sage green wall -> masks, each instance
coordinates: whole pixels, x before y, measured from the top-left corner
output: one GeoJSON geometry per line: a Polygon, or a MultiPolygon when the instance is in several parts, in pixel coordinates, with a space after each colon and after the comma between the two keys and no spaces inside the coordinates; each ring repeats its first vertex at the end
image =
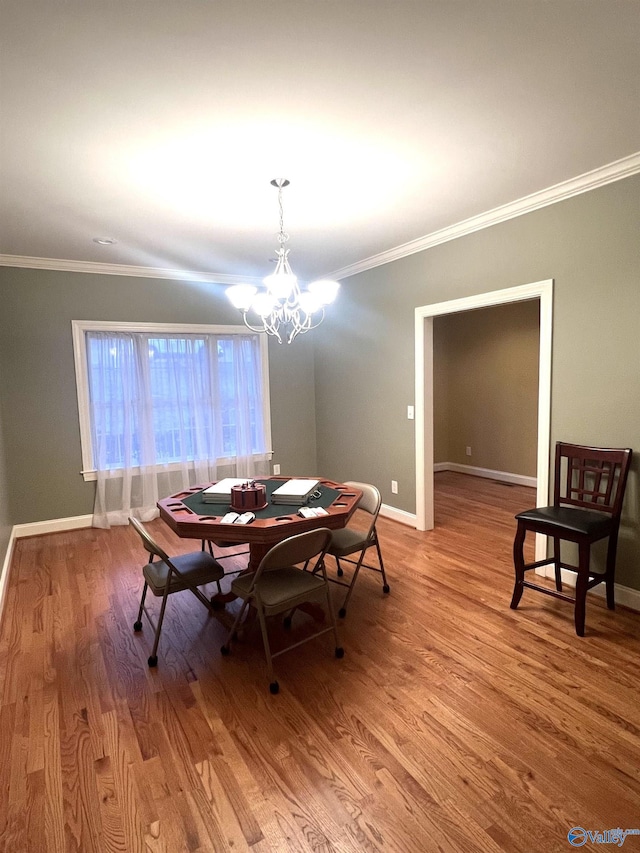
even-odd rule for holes
{"type": "Polygon", "coordinates": [[[433,322],[434,379],[434,462],[450,462],[527,476],[536,477],[539,344],[539,300],[532,300],[436,317],[433,322]],[[471,456],[466,455],[466,446],[471,446],[471,456]]]}
{"type": "MultiPolygon", "coordinates": [[[[151,279],[11,268],[0,268],[0,366],[0,397],[3,412],[9,516],[13,524],[81,515],[92,513],[95,485],[83,481],[71,330],[72,319],[122,321],[238,324],[238,314],[227,304],[223,286],[151,279]]],[[[270,341],[270,382],[273,416],[272,424],[274,460],[281,463],[283,472],[316,473],[315,408],[313,378],[313,340],[296,341],[295,360],[283,345],[270,341]]]]}
{"type": "Polygon", "coordinates": [[[629,446],[637,450],[629,482],[619,546],[618,582],[640,589],[640,532],[639,527],[640,413],[639,372],[640,360],[640,176],[634,176],[346,279],[338,300],[316,337],[316,387],[318,467],[328,477],[370,481],[380,486],[384,502],[415,513],[414,423],[406,419],[406,408],[414,399],[414,307],[549,279],[555,279],[552,381],[552,443],[559,439],[594,445],[629,446]],[[399,481],[399,495],[390,494],[391,478],[399,481]]]}

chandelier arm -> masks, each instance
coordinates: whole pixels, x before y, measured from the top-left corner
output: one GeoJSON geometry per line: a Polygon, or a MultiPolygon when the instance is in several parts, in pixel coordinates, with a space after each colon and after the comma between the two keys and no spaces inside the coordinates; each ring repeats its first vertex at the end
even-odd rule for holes
{"type": "Polygon", "coordinates": [[[282,343],[282,339],[279,330],[281,324],[276,310],[269,315],[261,318],[264,326],[264,331],[268,334],[276,337],[279,343],[282,343]]]}
{"type": "Polygon", "coordinates": [[[250,330],[254,332],[262,332],[265,330],[262,328],[256,327],[250,324],[250,323],[247,319],[247,311],[245,310],[241,312],[243,321],[246,327],[250,330]]]}
{"type": "Polygon", "coordinates": [[[279,326],[278,317],[273,313],[267,317],[262,318],[264,325],[265,329],[268,334],[276,335],[278,331],[279,326]]]}
{"type": "Polygon", "coordinates": [[[274,336],[278,339],[279,343],[283,343],[278,330],[278,325],[268,324],[264,317],[262,326],[257,326],[251,325],[247,319],[247,313],[246,310],[243,314],[243,321],[246,327],[252,331],[258,333],[266,333],[274,336]]]}
{"type": "Polygon", "coordinates": [[[318,327],[323,321],[325,316],[325,311],[324,307],[321,307],[315,312],[306,313],[306,318],[303,324],[305,327],[305,331],[308,331],[318,327]],[[317,320],[314,323],[314,317],[318,316],[317,320]]]}
{"type": "Polygon", "coordinates": [[[298,285],[296,281],[293,286],[285,303],[286,306],[293,309],[297,308],[299,302],[300,294],[300,290],[298,285]]]}

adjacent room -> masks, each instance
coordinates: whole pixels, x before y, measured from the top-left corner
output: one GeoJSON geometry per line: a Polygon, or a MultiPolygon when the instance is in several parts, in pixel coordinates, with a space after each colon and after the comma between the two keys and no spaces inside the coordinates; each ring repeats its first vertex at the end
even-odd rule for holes
{"type": "Polygon", "coordinates": [[[109,1],[0,0],[0,849],[7,852],[332,853],[552,853],[581,845],[640,845],[640,333],[640,0],[455,0],[109,1]],[[556,466],[569,458],[569,496],[556,500],[556,466]]]}

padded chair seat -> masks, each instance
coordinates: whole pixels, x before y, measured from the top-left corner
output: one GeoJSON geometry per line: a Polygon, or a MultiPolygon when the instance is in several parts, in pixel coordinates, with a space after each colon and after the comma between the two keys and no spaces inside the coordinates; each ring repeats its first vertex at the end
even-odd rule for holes
{"type": "MultiPolygon", "coordinates": [[[[218,580],[224,576],[224,568],[207,551],[200,551],[170,558],[173,564],[184,575],[185,581],[173,574],[170,586],[170,593],[177,592],[195,586],[201,586],[218,580]]],[[[163,596],[169,569],[164,561],[156,560],[144,566],[143,571],[145,579],[154,595],[163,596]]]]}
{"type": "Polygon", "coordinates": [[[612,520],[610,514],[591,510],[565,506],[551,506],[536,508],[519,513],[515,516],[518,521],[522,520],[534,524],[538,523],[551,527],[557,527],[560,533],[569,531],[576,534],[593,538],[603,537],[607,536],[611,528],[612,520]]]}
{"type": "Polygon", "coordinates": [[[361,551],[366,543],[366,533],[346,527],[332,531],[332,538],[327,553],[335,557],[345,557],[357,551],[361,551]]]}
{"type": "MultiPolygon", "coordinates": [[[[324,594],[325,586],[325,581],[322,575],[314,574],[290,567],[263,572],[259,582],[261,599],[266,612],[273,607],[278,607],[284,602],[291,602],[299,597],[302,601],[307,599],[316,592],[324,594]]],[[[231,584],[232,591],[237,595],[244,598],[248,595],[253,579],[253,573],[238,576],[231,584]]]]}

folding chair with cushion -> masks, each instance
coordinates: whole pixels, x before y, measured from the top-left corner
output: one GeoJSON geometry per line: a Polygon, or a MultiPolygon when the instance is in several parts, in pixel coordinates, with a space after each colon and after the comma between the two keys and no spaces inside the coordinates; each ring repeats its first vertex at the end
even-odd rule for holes
{"type": "Polygon", "coordinates": [[[606,587],[606,601],[609,609],[615,608],[614,591],[617,542],[624,494],[632,453],[631,449],[616,449],[582,446],[559,442],[556,446],[554,492],[553,506],[535,508],[515,515],[518,525],[513,547],[515,578],[511,609],[517,608],[525,587],[575,604],[574,619],[577,636],[584,636],[586,601],[587,591],[603,581],[606,587]],[[553,556],[537,562],[526,564],[524,560],[524,542],[528,531],[553,537],[553,556]],[[525,581],[525,572],[550,564],[554,565],[556,591],[525,581]],[[591,544],[602,539],[609,539],[604,572],[595,572],[590,566],[591,544]],[[577,567],[561,561],[561,539],[578,545],[579,561],[577,567]],[[562,568],[577,573],[575,597],[562,594],[562,568]]]}
{"type": "Polygon", "coordinates": [[[128,520],[140,537],[145,548],[149,555],[149,562],[143,567],[144,585],[137,619],[134,625],[134,631],[139,632],[142,628],[143,611],[156,631],[151,655],[148,659],[148,665],[154,668],[157,664],[157,650],[168,597],[170,594],[188,589],[210,610],[215,609],[198,587],[211,583],[216,581],[220,593],[219,579],[223,577],[225,571],[215,558],[205,550],[198,551],[170,558],[149,534],[142,524],[133,517],[128,520]],[[149,588],[155,597],[163,597],[158,619],[155,625],[152,617],[145,607],[146,594],[149,588]]]}
{"type": "Polygon", "coordinates": [[[376,524],[381,505],[381,497],[377,488],[369,484],[352,481],[346,481],[345,485],[363,491],[357,508],[370,516],[368,527],[360,529],[350,526],[332,531],[331,541],[326,554],[333,556],[336,562],[337,574],[341,578],[344,573],[340,560],[356,565],[350,583],[330,578],[332,582],[349,588],[342,606],[339,611],[339,616],[344,617],[360,570],[362,567],[381,573],[384,594],[391,592],[387,581],[376,528],[376,524]],[[377,553],[378,566],[368,564],[363,561],[368,548],[375,548],[377,553]]]}
{"type": "Polygon", "coordinates": [[[343,658],[344,651],[340,645],[323,558],[330,539],[330,530],[321,528],[290,537],[277,544],[264,556],[255,572],[239,576],[232,582],[231,589],[243,602],[229,634],[228,640],[221,650],[224,655],[229,655],[232,640],[249,605],[256,609],[259,620],[267,665],[271,693],[276,694],[279,690],[279,683],[274,679],[273,659],[291,649],[331,631],[334,636],[336,658],[343,658]],[[267,617],[283,613],[290,613],[303,603],[313,601],[319,598],[324,599],[329,617],[329,625],[273,654],[270,650],[266,621],[267,617]],[[296,564],[304,564],[303,568],[296,564]]]}

